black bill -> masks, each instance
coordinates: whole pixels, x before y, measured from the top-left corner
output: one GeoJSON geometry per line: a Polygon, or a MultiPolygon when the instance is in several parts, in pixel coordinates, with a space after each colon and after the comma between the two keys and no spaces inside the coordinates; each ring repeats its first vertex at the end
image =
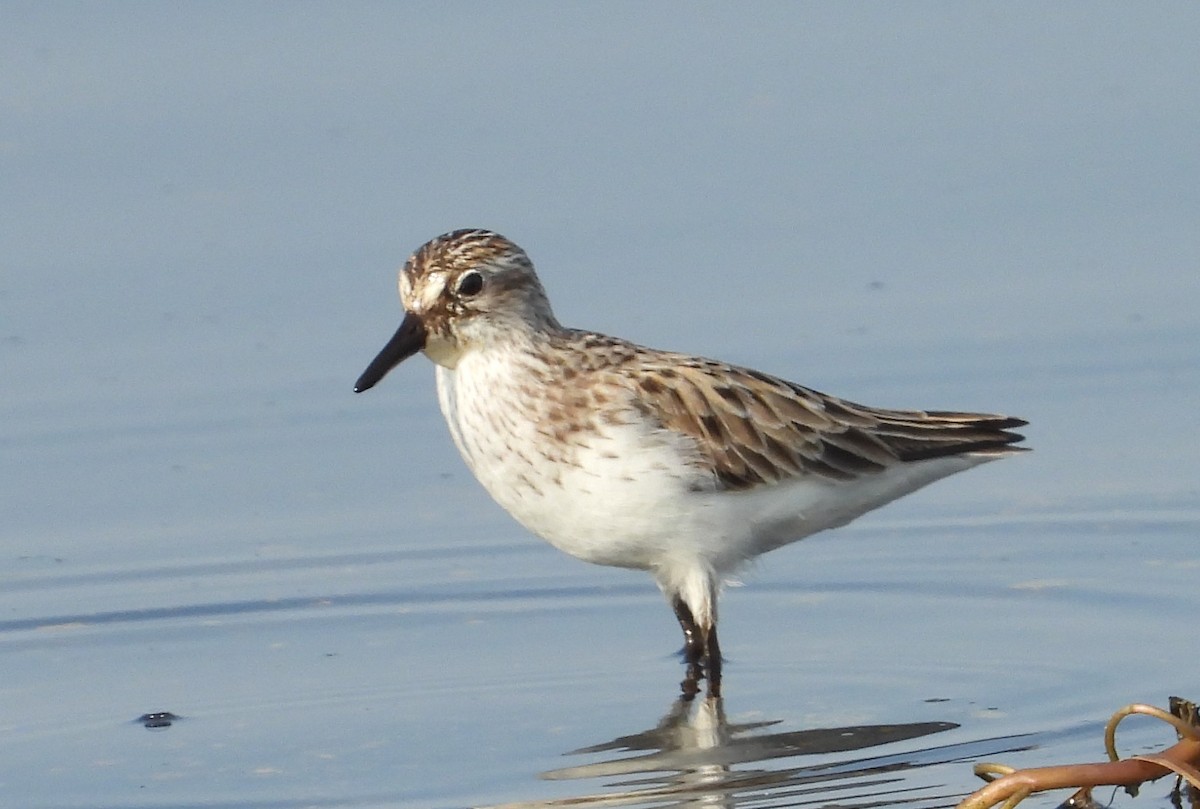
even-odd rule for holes
{"type": "Polygon", "coordinates": [[[363,392],[377,384],[388,372],[406,359],[424,348],[426,341],[426,331],[423,323],[419,317],[411,313],[407,313],[397,331],[357,380],[354,387],[354,392],[363,392]]]}

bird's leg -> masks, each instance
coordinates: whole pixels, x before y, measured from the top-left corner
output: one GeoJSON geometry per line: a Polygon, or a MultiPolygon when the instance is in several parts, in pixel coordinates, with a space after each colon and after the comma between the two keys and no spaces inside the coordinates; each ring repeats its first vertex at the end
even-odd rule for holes
{"type": "Polygon", "coordinates": [[[719,698],[721,694],[721,670],[722,660],[716,630],[715,622],[708,630],[704,645],[705,649],[705,666],[707,677],[707,695],[711,698],[719,698]]]}
{"type": "Polygon", "coordinates": [[[672,605],[684,635],[685,645],[684,649],[686,661],[690,663],[700,663],[705,654],[705,649],[703,637],[700,628],[696,623],[688,606],[679,596],[675,596],[672,601],[672,605]]]}
{"type": "Polygon", "coordinates": [[[700,629],[696,623],[689,607],[677,594],[672,600],[672,606],[684,635],[684,655],[687,666],[685,679],[680,685],[685,698],[689,699],[699,692],[698,681],[704,677],[702,665],[706,652],[704,640],[700,629]]]}

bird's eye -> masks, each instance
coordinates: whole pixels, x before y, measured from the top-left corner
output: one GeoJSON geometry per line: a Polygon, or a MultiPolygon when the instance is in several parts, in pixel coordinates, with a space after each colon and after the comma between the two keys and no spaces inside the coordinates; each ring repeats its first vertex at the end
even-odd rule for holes
{"type": "Polygon", "coordinates": [[[482,289],[484,281],[482,274],[476,271],[470,271],[461,276],[457,285],[457,292],[460,297],[471,297],[479,293],[482,289]]]}

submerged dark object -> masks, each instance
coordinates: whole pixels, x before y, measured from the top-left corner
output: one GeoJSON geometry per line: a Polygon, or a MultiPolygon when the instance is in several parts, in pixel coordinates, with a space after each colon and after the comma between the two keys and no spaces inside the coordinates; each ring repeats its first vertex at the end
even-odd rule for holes
{"type": "Polygon", "coordinates": [[[153,712],[144,714],[138,717],[136,721],[148,729],[163,729],[171,726],[173,722],[183,718],[170,712],[162,711],[164,712],[153,712]]]}

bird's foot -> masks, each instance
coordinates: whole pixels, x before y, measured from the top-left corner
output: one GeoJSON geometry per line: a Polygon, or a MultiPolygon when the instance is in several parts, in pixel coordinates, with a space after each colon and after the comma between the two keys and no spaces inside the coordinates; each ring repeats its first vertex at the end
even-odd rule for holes
{"type": "Polygon", "coordinates": [[[687,659],[685,678],[680,684],[682,695],[685,700],[690,700],[700,693],[700,680],[706,681],[707,696],[711,698],[719,698],[721,694],[721,669],[719,652],[714,662],[707,654],[699,659],[687,659]]]}

